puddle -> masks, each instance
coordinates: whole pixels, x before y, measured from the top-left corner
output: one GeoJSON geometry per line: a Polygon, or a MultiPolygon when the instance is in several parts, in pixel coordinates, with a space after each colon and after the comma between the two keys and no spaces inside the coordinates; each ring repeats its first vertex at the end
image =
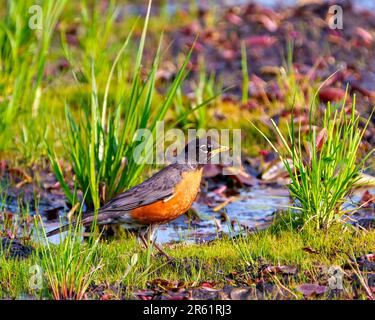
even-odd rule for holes
{"type": "MultiPolygon", "coordinates": [[[[238,196],[237,200],[229,204],[217,212],[206,204],[202,202],[195,202],[192,207],[197,213],[200,219],[189,219],[185,214],[168,224],[162,225],[158,228],[157,237],[157,241],[162,243],[183,241],[189,243],[205,241],[217,237],[219,230],[229,234],[231,222],[247,228],[256,228],[261,229],[267,227],[273,219],[273,215],[276,210],[285,208],[289,203],[288,191],[284,188],[279,188],[261,187],[257,186],[250,189],[243,189],[238,196]],[[227,217],[227,221],[221,222],[224,212],[227,217]]],[[[63,210],[58,207],[55,210],[55,217],[50,219],[51,204],[44,203],[39,205],[38,209],[43,219],[44,228],[48,231],[57,228],[60,224],[60,219],[63,223],[67,222],[66,215],[67,209],[63,210]]],[[[223,200],[212,192],[206,194],[213,202],[215,206],[220,204],[223,200]]],[[[18,213],[18,207],[16,203],[11,203],[5,207],[10,212],[18,213]]],[[[50,242],[57,243],[61,240],[60,234],[49,238],[50,242]]],[[[31,209],[29,214],[34,215],[36,211],[31,209]]]]}
{"type": "Polygon", "coordinates": [[[203,240],[214,239],[218,234],[219,228],[218,223],[221,227],[221,231],[230,234],[231,222],[234,221],[244,227],[261,229],[267,227],[273,219],[273,215],[276,210],[285,208],[289,203],[288,191],[285,189],[276,189],[255,187],[250,190],[242,190],[238,200],[231,203],[217,213],[213,209],[202,203],[194,203],[193,208],[198,213],[201,220],[198,222],[191,222],[188,225],[187,216],[182,216],[169,224],[160,226],[157,235],[157,241],[163,243],[177,241],[183,241],[188,243],[199,242],[203,240]],[[228,221],[221,222],[223,211],[228,216],[228,221]]]}
{"type": "MultiPolygon", "coordinates": [[[[222,198],[211,191],[203,196],[212,202],[210,206],[202,200],[194,203],[193,207],[200,219],[188,218],[185,214],[168,224],[159,226],[156,236],[159,243],[181,242],[194,243],[216,239],[220,231],[230,235],[234,224],[237,231],[239,226],[250,229],[263,229],[268,227],[271,223],[274,217],[274,213],[279,209],[286,209],[290,204],[289,193],[287,189],[282,187],[278,188],[267,186],[257,186],[250,188],[243,188],[235,200],[216,212],[213,208],[223,202],[222,198]]],[[[44,226],[47,231],[57,228],[60,224],[60,219],[63,223],[67,223],[66,214],[68,210],[58,206],[60,202],[55,203],[55,211],[54,216],[51,220],[50,212],[52,203],[46,203],[40,202],[38,209],[44,221],[44,226]]],[[[344,210],[349,210],[355,208],[355,204],[359,202],[365,190],[358,190],[348,201],[344,206],[344,210]]],[[[374,219],[375,214],[374,207],[362,209],[352,217],[356,219],[365,219],[367,218],[374,219]]],[[[19,212],[18,207],[15,203],[11,203],[5,207],[7,211],[15,213],[19,212]]],[[[50,243],[58,243],[61,239],[60,234],[49,238],[50,243]]],[[[375,195],[375,189],[370,189],[369,192],[375,195]]],[[[31,209],[29,214],[34,215],[36,211],[31,209]]]]}
{"type": "MultiPolygon", "coordinates": [[[[231,234],[231,221],[235,221],[239,226],[251,229],[263,229],[268,227],[271,223],[274,217],[274,213],[279,209],[286,209],[290,204],[289,191],[285,188],[269,188],[255,187],[250,190],[245,190],[241,192],[239,200],[228,204],[225,208],[225,212],[228,217],[228,221],[224,222],[219,222],[221,227],[221,231],[227,234],[231,234]]],[[[205,204],[196,203],[192,206],[199,214],[201,221],[188,224],[186,216],[182,216],[178,219],[166,225],[160,226],[157,235],[158,242],[164,243],[176,241],[182,241],[188,243],[193,243],[215,239],[218,235],[218,226],[216,221],[220,221],[222,209],[220,212],[215,212],[205,204]]],[[[375,214],[374,208],[363,208],[352,216],[353,219],[374,219],[375,214]]],[[[345,210],[350,210],[355,208],[365,190],[358,190],[344,206],[345,210]]],[[[368,191],[375,195],[375,188],[368,191]]]]}
{"type": "MultiPolygon", "coordinates": [[[[212,240],[218,237],[220,231],[231,235],[231,222],[239,226],[251,229],[263,229],[268,227],[271,223],[274,217],[274,213],[279,209],[286,209],[290,204],[289,193],[286,188],[276,188],[256,186],[250,189],[245,189],[240,192],[237,200],[229,204],[217,212],[205,203],[197,202],[193,203],[193,208],[197,213],[199,217],[198,221],[193,221],[196,219],[190,219],[185,215],[180,216],[179,218],[167,224],[159,226],[156,236],[158,243],[169,243],[174,242],[197,243],[212,240]],[[221,221],[222,217],[224,212],[227,217],[226,221],[221,221]]],[[[373,208],[363,208],[353,216],[354,219],[373,218],[375,213],[373,208]]],[[[355,203],[359,202],[364,190],[358,190],[345,205],[344,208],[348,210],[355,208],[355,203]]],[[[59,226],[59,221],[52,222],[45,222],[45,227],[47,231],[55,228],[59,226]]],[[[215,204],[219,204],[220,197],[208,192],[207,196],[216,201],[215,204]]],[[[57,235],[50,238],[51,243],[56,243],[60,241],[61,237],[57,235]]],[[[375,195],[375,189],[371,189],[370,193],[375,195]]]]}

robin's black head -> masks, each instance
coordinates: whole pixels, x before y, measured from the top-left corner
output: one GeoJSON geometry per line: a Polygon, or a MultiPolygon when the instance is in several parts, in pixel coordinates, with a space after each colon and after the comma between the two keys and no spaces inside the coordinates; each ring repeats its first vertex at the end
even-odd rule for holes
{"type": "Polygon", "coordinates": [[[222,152],[229,150],[229,147],[225,146],[221,146],[217,141],[209,136],[202,138],[198,138],[191,141],[186,145],[183,152],[185,161],[190,164],[197,164],[200,166],[209,163],[211,159],[222,152]]]}

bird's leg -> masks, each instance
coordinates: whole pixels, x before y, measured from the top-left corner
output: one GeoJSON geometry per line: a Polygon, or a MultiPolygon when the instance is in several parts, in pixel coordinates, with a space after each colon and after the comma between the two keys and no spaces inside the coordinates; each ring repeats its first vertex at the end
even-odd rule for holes
{"type": "Polygon", "coordinates": [[[141,230],[139,236],[141,240],[141,241],[145,247],[146,251],[148,248],[148,244],[146,239],[145,238],[145,232],[141,230]]]}
{"type": "Polygon", "coordinates": [[[154,245],[157,250],[164,256],[166,257],[168,261],[172,261],[174,259],[166,253],[155,241],[154,244],[154,245]]]}
{"type": "MultiPolygon", "coordinates": [[[[151,240],[151,241],[155,247],[162,255],[166,257],[168,261],[170,261],[174,259],[166,253],[156,242],[156,238],[155,236],[155,240],[151,240]]],[[[157,229],[157,225],[150,225],[149,230],[149,237],[150,239],[153,238],[153,233],[156,233],[157,229]]]]}
{"type": "Polygon", "coordinates": [[[166,257],[168,261],[171,261],[173,259],[156,243],[156,239],[154,240],[152,240],[154,234],[156,230],[156,228],[152,228],[155,226],[150,225],[148,229],[146,231],[142,231],[139,233],[139,237],[141,241],[145,247],[146,251],[150,249],[150,245],[153,245],[162,255],[166,257]],[[147,232],[147,240],[145,236],[145,235],[147,232]]]}

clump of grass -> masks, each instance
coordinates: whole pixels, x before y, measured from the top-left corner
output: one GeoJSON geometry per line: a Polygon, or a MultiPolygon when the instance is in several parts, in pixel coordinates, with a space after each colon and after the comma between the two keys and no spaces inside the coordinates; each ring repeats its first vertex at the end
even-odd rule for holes
{"type": "MultiPolygon", "coordinates": [[[[29,0],[19,2],[9,1],[5,4],[5,17],[1,19],[0,26],[0,41],[1,45],[0,56],[0,69],[1,73],[0,80],[0,119],[0,150],[4,150],[10,143],[14,142],[11,129],[20,115],[28,115],[28,119],[35,118],[39,115],[39,108],[43,92],[43,79],[46,61],[55,27],[60,16],[67,1],[65,0],[60,1],[46,0],[41,4],[42,20],[43,24],[41,30],[34,30],[28,25],[32,17],[28,10],[36,3],[29,0]]],[[[28,127],[29,120],[23,126],[23,130],[32,131],[28,127]]]]}
{"type": "MultiPolygon", "coordinates": [[[[92,268],[103,266],[93,273],[90,283],[107,288],[106,293],[114,293],[113,298],[134,298],[134,291],[149,288],[149,283],[156,279],[176,280],[185,282],[187,287],[193,287],[207,281],[213,281],[218,289],[228,284],[241,286],[245,283],[255,289],[258,270],[262,265],[281,266],[285,265],[297,267],[297,274],[287,277],[281,274],[275,274],[269,279],[277,285],[285,287],[302,298],[295,288],[300,284],[315,283],[327,285],[330,275],[328,271],[331,266],[340,266],[349,276],[344,278],[342,295],[335,298],[354,299],[366,299],[365,283],[353,283],[353,272],[347,269],[348,255],[354,258],[359,257],[372,251],[375,235],[374,231],[347,228],[343,231],[340,225],[332,226],[329,233],[324,230],[316,231],[312,225],[300,230],[296,230],[283,215],[269,229],[258,231],[236,239],[223,238],[209,243],[192,245],[180,244],[170,245],[166,249],[176,260],[172,263],[166,263],[163,257],[155,256],[150,267],[146,268],[146,253],[142,250],[134,237],[126,237],[118,241],[113,241],[109,244],[102,240],[96,247],[95,258],[89,262],[92,268]],[[236,279],[234,283],[227,278],[232,273],[236,279]]],[[[43,255],[39,253],[43,244],[39,243],[37,253],[24,260],[6,259],[0,251],[0,298],[34,297],[50,299],[54,294],[48,277],[43,278],[48,285],[37,289],[30,288],[30,277],[35,275],[35,271],[29,268],[36,265],[43,266],[44,274],[48,275],[46,264],[56,263],[56,272],[61,272],[57,264],[60,260],[58,253],[63,251],[63,244],[59,247],[50,244],[50,251],[43,255]]],[[[81,242],[81,248],[74,251],[76,259],[82,251],[88,253],[88,247],[81,242]]],[[[83,297],[92,298],[95,293],[90,284],[83,297]]],[[[266,294],[263,299],[273,299],[276,297],[266,294]]],[[[322,295],[323,300],[329,295],[322,295]]],[[[59,280],[60,275],[54,277],[59,280]]],[[[63,266],[66,270],[66,261],[63,266]]],[[[85,269],[87,273],[91,269],[85,269]]],[[[291,298],[297,298],[293,294],[291,298]]]]}
{"type": "Polygon", "coordinates": [[[0,298],[3,299],[19,299],[23,295],[32,293],[29,287],[30,276],[30,272],[29,272],[31,264],[29,261],[12,259],[7,259],[4,251],[0,247],[0,261],[1,265],[0,272],[0,298]]]}
{"type": "Polygon", "coordinates": [[[323,113],[323,120],[321,124],[312,121],[313,117],[317,116],[314,107],[310,107],[309,123],[306,136],[302,135],[304,129],[300,123],[296,127],[293,117],[288,127],[288,134],[284,135],[272,119],[271,122],[281,143],[279,147],[272,143],[266,135],[260,132],[279,156],[289,174],[291,181],[288,187],[292,198],[295,202],[295,208],[300,212],[296,216],[298,225],[312,224],[318,229],[330,227],[334,223],[340,221],[343,215],[351,213],[343,210],[343,205],[359,178],[366,161],[374,150],[371,151],[360,160],[356,159],[362,138],[371,118],[372,113],[361,130],[360,126],[361,119],[356,110],[356,101],[354,95],[351,108],[346,108],[344,99],[341,106],[332,106],[329,102],[323,113]]]}
{"type": "MultiPolygon", "coordinates": [[[[67,107],[66,112],[67,133],[68,137],[66,153],[69,162],[72,166],[79,188],[87,194],[85,202],[89,208],[97,208],[117,194],[137,183],[147,162],[137,163],[134,158],[134,151],[141,142],[147,147],[144,155],[147,160],[153,151],[153,146],[150,147],[151,137],[142,142],[137,132],[138,129],[148,129],[153,133],[159,120],[163,120],[174,99],[175,94],[186,74],[186,68],[190,55],[190,51],[169,88],[162,103],[158,104],[154,102],[155,90],[155,78],[160,59],[160,45],[157,51],[151,70],[145,79],[142,76],[142,57],[145,43],[151,5],[150,1],[143,29],[135,62],[130,91],[124,90],[116,93],[115,101],[110,106],[109,92],[111,81],[116,72],[116,67],[123,53],[129,44],[132,33],[131,31],[119,52],[112,66],[106,84],[103,98],[99,99],[94,66],[92,65],[91,87],[91,110],[86,110],[85,114],[80,123],[75,120],[67,107]]],[[[50,147],[49,156],[54,171],[68,199],[73,205],[76,201],[76,194],[69,187],[64,178],[62,171],[54,153],[50,147]]],[[[116,73],[121,75],[121,70],[116,73]]]]}
{"type": "Polygon", "coordinates": [[[83,243],[81,238],[82,232],[82,226],[78,223],[74,226],[71,225],[65,237],[60,236],[60,242],[56,245],[50,245],[43,226],[38,229],[38,219],[36,216],[36,228],[39,241],[43,243],[38,249],[40,260],[40,265],[46,277],[49,288],[52,292],[53,298],[57,300],[66,299],[70,299],[81,300],[85,298],[85,294],[94,277],[95,273],[102,267],[102,263],[98,256],[98,250],[99,236],[95,240],[92,236],[87,243],[83,243]]]}

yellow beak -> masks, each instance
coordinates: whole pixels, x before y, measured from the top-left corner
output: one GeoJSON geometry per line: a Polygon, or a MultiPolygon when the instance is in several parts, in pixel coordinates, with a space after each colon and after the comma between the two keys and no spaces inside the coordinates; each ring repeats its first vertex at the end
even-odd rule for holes
{"type": "Polygon", "coordinates": [[[211,151],[211,157],[217,154],[228,151],[231,149],[227,146],[220,146],[219,148],[212,150],[211,151]]]}

